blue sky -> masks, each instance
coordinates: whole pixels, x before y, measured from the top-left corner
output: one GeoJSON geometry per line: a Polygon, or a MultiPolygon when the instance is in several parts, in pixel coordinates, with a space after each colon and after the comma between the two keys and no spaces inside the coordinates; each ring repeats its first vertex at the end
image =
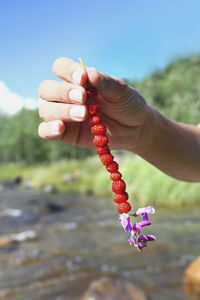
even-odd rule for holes
{"type": "Polygon", "coordinates": [[[57,57],[64,56],[70,57],[77,60],[80,55],[88,66],[94,66],[100,71],[116,77],[132,79],[140,79],[149,74],[155,69],[160,69],[177,57],[200,53],[200,0],[170,0],[166,1],[152,0],[132,0],[128,1],[108,0],[95,1],[79,0],[68,1],[34,0],[25,1],[19,0],[0,0],[0,80],[13,92],[23,97],[38,98],[38,86],[43,79],[56,79],[52,72],[52,63],[57,57]]]}

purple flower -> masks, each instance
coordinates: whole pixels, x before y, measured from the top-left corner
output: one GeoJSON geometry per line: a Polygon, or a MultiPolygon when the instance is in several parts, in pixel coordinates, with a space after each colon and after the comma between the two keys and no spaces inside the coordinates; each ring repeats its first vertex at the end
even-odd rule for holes
{"type": "Polygon", "coordinates": [[[153,235],[146,235],[140,234],[143,229],[143,227],[151,225],[151,222],[149,221],[148,214],[152,214],[155,213],[155,209],[151,206],[141,208],[136,211],[136,213],[132,214],[126,214],[124,213],[120,215],[119,219],[123,228],[124,228],[125,232],[131,232],[131,236],[128,241],[129,241],[130,245],[134,245],[140,252],[144,247],[147,247],[147,243],[150,241],[155,241],[156,237],[153,235]],[[130,222],[130,216],[132,217],[136,217],[141,216],[141,221],[139,222],[134,223],[133,227],[130,222]]]}
{"type": "Polygon", "coordinates": [[[140,235],[138,238],[138,242],[147,242],[148,241],[148,237],[144,235],[140,235]]]}
{"type": "Polygon", "coordinates": [[[133,231],[137,233],[141,232],[142,231],[142,227],[146,226],[151,225],[151,222],[147,220],[142,220],[141,222],[137,223],[136,222],[133,226],[133,231]]]}
{"type": "Polygon", "coordinates": [[[147,206],[149,207],[140,208],[137,210],[135,214],[138,216],[138,215],[147,214],[154,214],[155,213],[155,209],[151,206],[147,206]]]}
{"type": "Polygon", "coordinates": [[[153,235],[148,235],[146,236],[149,242],[150,241],[155,241],[156,239],[157,238],[153,235]]]}
{"type": "Polygon", "coordinates": [[[139,242],[141,243],[138,243],[138,249],[141,250],[143,249],[141,248],[147,247],[147,244],[143,242],[139,242]]]}
{"type": "Polygon", "coordinates": [[[148,216],[148,214],[146,213],[141,213],[142,219],[144,221],[149,221],[148,216]]]}
{"type": "Polygon", "coordinates": [[[141,227],[140,223],[135,223],[133,226],[133,232],[138,233],[140,233],[142,231],[142,227],[141,227]]]}
{"type": "Polygon", "coordinates": [[[124,228],[125,232],[130,232],[132,231],[132,227],[130,223],[130,216],[128,214],[122,213],[124,214],[120,215],[119,219],[123,228],[124,228]]]}
{"type": "Polygon", "coordinates": [[[151,224],[151,222],[147,220],[143,220],[145,221],[142,221],[139,223],[141,227],[146,226],[152,225],[151,224]]]}
{"type": "Polygon", "coordinates": [[[133,245],[131,244],[136,245],[136,239],[134,237],[130,237],[129,241],[130,245],[133,245]]]}

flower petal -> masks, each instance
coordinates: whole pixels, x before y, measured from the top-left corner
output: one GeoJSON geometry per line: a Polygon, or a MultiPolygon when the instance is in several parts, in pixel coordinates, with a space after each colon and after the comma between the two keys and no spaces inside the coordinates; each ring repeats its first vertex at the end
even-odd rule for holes
{"type": "Polygon", "coordinates": [[[139,242],[141,243],[138,243],[138,247],[140,250],[145,247],[147,247],[147,244],[143,242],[139,242]]]}
{"type": "Polygon", "coordinates": [[[156,239],[157,238],[153,235],[148,235],[146,236],[149,242],[150,241],[155,241],[156,239]]]}
{"type": "Polygon", "coordinates": [[[138,242],[140,243],[142,241],[147,242],[148,240],[147,236],[143,235],[140,235],[138,238],[138,242]]]}
{"type": "Polygon", "coordinates": [[[135,245],[136,243],[136,239],[134,237],[130,237],[129,242],[131,246],[132,244],[135,245]]]}
{"type": "Polygon", "coordinates": [[[123,228],[124,228],[125,232],[130,232],[132,231],[132,227],[130,223],[130,216],[128,214],[122,213],[124,214],[120,215],[119,219],[123,228]]]}
{"type": "Polygon", "coordinates": [[[133,229],[134,233],[136,231],[142,231],[142,227],[141,227],[140,223],[136,223],[133,225],[133,229]]]}
{"type": "Polygon", "coordinates": [[[149,219],[148,218],[148,214],[146,213],[142,213],[141,216],[142,216],[142,220],[148,221],[149,219]]]}
{"type": "Polygon", "coordinates": [[[136,213],[134,214],[139,215],[140,215],[144,213],[150,214],[154,214],[155,213],[155,209],[151,206],[146,207],[140,208],[136,211],[136,213]]]}
{"type": "Polygon", "coordinates": [[[141,227],[146,226],[152,225],[151,224],[151,222],[149,221],[143,220],[145,221],[142,221],[139,223],[141,227]]]}

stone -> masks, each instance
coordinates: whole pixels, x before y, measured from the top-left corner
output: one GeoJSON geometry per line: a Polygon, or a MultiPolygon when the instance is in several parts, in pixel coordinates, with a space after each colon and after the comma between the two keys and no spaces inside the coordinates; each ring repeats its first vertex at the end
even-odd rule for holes
{"type": "Polygon", "coordinates": [[[185,288],[188,292],[193,293],[200,295],[200,257],[199,257],[196,259],[186,268],[184,276],[184,284],[185,288]]]}
{"type": "Polygon", "coordinates": [[[4,189],[4,186],[0,183],[0,191],[1,193],[4,189]]]}
{"type": "Polygon", "coordinates": [[[134,285],[132,283],[117,279],[113,279],[106,277],[102,277],[100,278],[92,281],[89,286],[87,290],[84,294],[81,300],[131,300],[148,300],[151,298],[148,298],[142,290],[134,285]]]}
{"type": "Polygon", "coordinates": [[[64,173],[66,174],[63,174],[62,178],[62,182],[65,184],[69,184],[77,181],[78,180],[78,176],[74,174],[68,173],[64,173]]]}
{"type": "Polygon", "coordinates": [[[44,189],[44,191],[47,193],[51,193],[49,194],[53,193],[57,193],[57,189],[56,186],[55,186],[51,184],[47,185],[46,185],[44,189]]]}
{"type": "Polygon", "coordinates": [[[45,204],[47,205],[45,205],[48,211],[52,213],[57,213],[62,212],[66,209],[63,208],[65,207],[57,203],[49,202],[47,203],[45,204]]]}
{"type": "Polygon", "coordinates": [[[1,181],[1,184],[4,188],[9,189],[14,189],[18,187],[22,182],[23,178],[20,176],[18,176],[12,179],[8,179],[3,181],[1,181]]]}
{"type": "Polygon", "coordinates": [[[32,180],[24,180],[23,183],[23,187],[29,189],[29,188],[33,188],[34,186],[34,184],[32,180]]]}
{"type": "Polygon", "coordinates": [[[9,247],[13,242],[11,238],[12,237],[6,236],[1,236],[0,239],[0,248],[9,247]]]}
{"type": "Polygon", "coordinates": [[[35,239],[37,236],[37,235],[34,231],[30,230],[29,230],[15,234],[12,234],[11,236],[11,240],[14,242],[23,242],[23,241],[35,239]]]}

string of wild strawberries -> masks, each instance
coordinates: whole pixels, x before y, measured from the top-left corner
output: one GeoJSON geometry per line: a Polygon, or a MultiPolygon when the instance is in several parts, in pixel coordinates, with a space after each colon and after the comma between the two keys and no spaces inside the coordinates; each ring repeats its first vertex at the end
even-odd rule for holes
{"type": "MultiPolygon", "coordinates": [[[[122,175],[119,171],[119,167],[118,163],[114,160],[114,156],[111,154],[110,149],[108,144],[109,142],[108,138],[106,135],[106,127],[102,122],[101,118],[99,114],[100,108],[97,103],[91,103],[88,107],[89,117],[89,123],[91,127],[91,132],[93,136],[93,144],[96,148],[96,151],[101,161],[106,168],[106,169],[110,174],[110,178],[112,181],[112,191],[115,193],[113,198],[117,205],[117,209],[120,214],[127,213],[131,210],[131,205],[127,201],[129,196],[126,190],[126,184],[122,179],[122,175]]],[[[97,95],[96,89],[90,85],[88,79],[85,86],[87,93],[88,98],[95,98],[97,95]]],[[[82,60],[79,58],[80,62],[85,70],[85,67],[82,60]]]]}

